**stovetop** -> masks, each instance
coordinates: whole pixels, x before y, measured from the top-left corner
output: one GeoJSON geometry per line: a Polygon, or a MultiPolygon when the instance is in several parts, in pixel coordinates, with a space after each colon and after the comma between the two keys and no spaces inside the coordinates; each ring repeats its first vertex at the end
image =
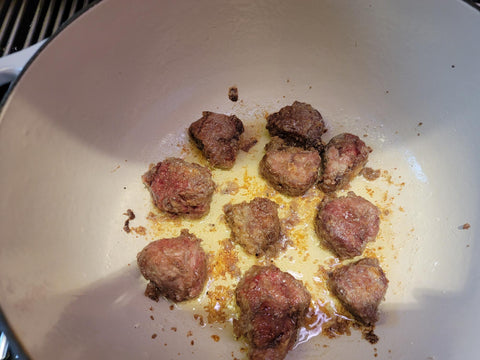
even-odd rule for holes
{"type": "Polygon", "coordinates": [[[11,82],[21,70],[30,57],[35,53],[39,46],[38,45],[57,31],[63,24],[98,0],[7,0],[5,1],[0,1],[0,101],[8,89],[11,82]]]}

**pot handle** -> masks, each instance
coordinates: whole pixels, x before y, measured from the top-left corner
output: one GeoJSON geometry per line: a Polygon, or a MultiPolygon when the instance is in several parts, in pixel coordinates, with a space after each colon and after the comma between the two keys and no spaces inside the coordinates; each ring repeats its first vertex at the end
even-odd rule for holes
{"type": "Polygon", "coordinates": [[[4,360],[7,359],[8,353],[8,340],[6,336],[3,332],[0,332],[0,360],[4,360]]]}
{"type": "Polygon", "coordinates": [[[33,57],[46,40],[44,40],[25,49],[6,56],[0,58],[0,86],[14,81],[22,71],[25,66],[33,57]]]}

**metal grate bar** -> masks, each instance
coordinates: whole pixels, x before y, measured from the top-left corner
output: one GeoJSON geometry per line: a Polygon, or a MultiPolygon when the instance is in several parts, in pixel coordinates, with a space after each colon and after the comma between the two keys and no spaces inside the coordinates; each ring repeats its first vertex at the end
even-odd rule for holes
{"type": "Polygon", "coordinates": [[[0,40],[4,39],[7,33],[7,30],[12,20],[12,16],[13,16],[17,1],[15,0],[10,1],[10,6],[9,6],[1,27],[0,30],[0,40]]]}
{"type": "Polygon", "coordinates": [[[62,19],[63,16],[66,8],[66,2],[64,1],[62,1],[58,10],[57,16],[52,30],[52,33],[56,31],[59,27],[61,25],[62,19]]]}
{"type": "Polygon", "coordinates": [[[31,46],[49,37],[59,29],[63,23],[93,3],[96,0],[0,0],[0,57],[31,46]]]}
{"type": "Polygon", "coordinates": [[[26,39],[24,43],[24,48],[25,48],[34,44],[35,43],[33,37],[39,23],[41,11],[44,5],[45,0],[40,0],[38,4],[37,5],[28,33],[26,39]]]}
{"type": "MultiPolygon", "coordinates": [[[[22,0],[21,6],[14,24],[9,38],[7,43],[5,47],[5,54],[9,54],[11,51],[12,46],[18,30],[23,17],[24,17],[26,6],[26,0],[22,0]]],[[[16,50],[18,49],[13,49],[16,50]]]]}
{"type": "Polygon", "coordinates": [[[77,0],[73,0],[71,6],[69,14],[69,17],[72,17],[76,10],[77,4],[77,0]]]}
{"type": "Polygon", "coordinates": [[[56,1],[51,1],[49,4],[49,6],[43,22],[43,24],[39,35],[39,39],[44,39],[46,36],[47,29],[50,23],[50,20],[52,16],[54,8],[55,2],[56,1]]]}

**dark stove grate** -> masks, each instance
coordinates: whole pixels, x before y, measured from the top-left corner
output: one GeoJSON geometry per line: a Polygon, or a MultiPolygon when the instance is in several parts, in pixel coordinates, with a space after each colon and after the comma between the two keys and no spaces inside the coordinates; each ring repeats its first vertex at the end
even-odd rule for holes
{"type": "Polygon", "coordinates": [[[473,7],[480,11],[480,0],[463,0],[473,7]]]}
{"type": "Polygon", "coordinates": [[[62,24],[76,13],[95,1],[96,0],[0,0],[0,57],[19,51],[32,45],[52,35],[62,24]]]}

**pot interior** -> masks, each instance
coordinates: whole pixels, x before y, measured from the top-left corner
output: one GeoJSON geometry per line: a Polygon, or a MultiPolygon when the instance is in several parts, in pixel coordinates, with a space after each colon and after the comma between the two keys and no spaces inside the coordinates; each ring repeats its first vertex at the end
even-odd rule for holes
{"type": "MultiPolygon", "coordinates": [[[[376,332],[381,340],[373,347],[356,331],[333,339],[316,335],[290,352],[289,357],[333,359],[339,357],[397,359],[473,358],[480,294],[477,286],[479,249],[474,239],[478,229],[480,168],[477,160],[480,105],[480,73],[474,59],[480,58],[478,13],[460,3],[448,1],[376,1],[353,3],[347,1],[219,2],[140,2],[103,0],[73,22],[51,40],[21,76],[2,108],[0,132],[2,187],[2,230],[0,258],[0,304],[17,335],[33,358],[141,358],[246,358],[243,342],[234,340],[230,322],[201,324],[195,314],[204,311],[202,302],[176,306],[166,301],[153,302],[143,295],[145,284],[136,266],[136,253],[158,236],[178,230],[147,220],[154,207],[140,177],[151,164],[170,156],[186,156],[181,146],[189,146],[185,129],[206,110],[237,115],[259,136],[264,136],[265,115],[297,100],[309,103],[321,112],[328,127],[325,140],[343,131],[358,134],[373,149],[368,166],[386,171],[375,183],[358,178],[352,188],[370,198],[389,212],[382,223],[380,258],[390,281],[376,332]],[[144,226],[146,233],[123,231],[126,209],[133,209],[136,215],[130,226],[144,226]],[[238,86],[239,102],[228,100],[228,88],[238,86]]],[[[259,142],[252,152],[240,154],[238,172],[257,158],[263,152],[259,142]]],[[[204,222],[182,223],[203,232],[210,222],[219,222],[219,210],[204,222]]]]}

